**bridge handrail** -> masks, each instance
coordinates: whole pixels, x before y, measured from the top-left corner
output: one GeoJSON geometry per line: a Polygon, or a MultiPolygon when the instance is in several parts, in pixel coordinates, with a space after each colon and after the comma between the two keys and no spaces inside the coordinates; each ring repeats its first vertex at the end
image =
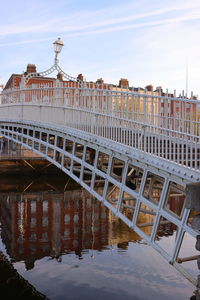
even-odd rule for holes
{"type": "Polygon", "coordinates": [[[69,82],[69,86],[48,84],[38,84],[28,85],[22,88],[18,87],[11,88],[7,89],[4,89],[0,94],[2,96],[8,95],[13,93],[20,92],[35,91],[42,90],[46,91],[47,90],[68,90],[66,89],[73,90],[78,90],[95,92],[107,92],[109,93],[118,95],[118,94],[134,96],[141,97],[149,98],[153,98],[165,100],[176,101],[187,102],[185,103],[195,104],[200,106],[200,99],[194,99],[194,97],[188,98],[184,96],[171,96],[166,94],[164,95],[149,93],[141,93],[133,91],[120,89],[114,89],[115,87],[113,89],[105,88],[98,88],[98,85],[92,88],[93,87],[85,87],[84,84],[77,87],[70,86],[69,82]]]}
{"type": "MultiPolygon", "coordinates": [[[[157,156],[169,159],[177,157],[175,152],[180,151],[180,157],[179,161],[193,168],[198,169],[200,160],[200,100],[171,97],[167,94],[163,96],[159,94],[151,93],[118,89],[111,86],[107,89],[92,83],[89,87],[84,81],[82,86],[76,82],[70,82],[64,83],[56,82],[56,85],[38,85],[20,86],[19,88],[8,90],[4,90],[1,95],[2,101],[0,108],[4,108],[18,105],[22,106],[22,110],[15,113],[28,120],[33,120],[30,110],[24,110],[30,105],[37,106],[41,108],[48,107],[48,113],[52,108],[53,114],[65,112],[65,120],[57,119],[58,124],[78,129],[99,135],[120,143],[124,143],[141,150],[151,153],[155,152],[157,156]],[[170,146],[173,142],[173,155],[170,146]]],[[[50,123],[55,122],[55,120],[50,120],[50,123]]]]}
{"type": "MultiPolygon", "coordinates": [[[[142,118],[143,124],[146,125],[156,125],[156,127],[161,127],[171,129],[170,126],[175,130],[175,126],[178,126],[180,132],[190,133],[197,136],[199,135],[200,125],[200,101],[196,100],[180,98],[174,98],[166,96],[161,96],[157,95],[123,91],[109,90],[103,89],[71,86],[65,87],[62,85],[54,87],[45,85],[39,87],[31,86],[8,90],[4,90],[2,94],[2,103],[34,103],[38,102],[47,105],[50,101],[50,105],[67,106],[77,107],[78,106],[85,110],[98,112],[105,110],[107,111],[113,116],[125,115],[127,120],[131,119],[142,118]],[[193,134],[195,130],[197,134],[193,134]],[[174,121],[178,124],[173,124],[174,121]]],[[[69,85],[73,85],[78,83],[71,82],[69,85]]]]}
{"type": "MultiPolygon", "coordinates": [[[[29,102],[25,102],[27,103],[23,103],[23,105],[29,106],[39,106],[41,107],[42,105],[47,106],[54,108],[60,107],[79,112],[83,112],[90,113],[94,116],[99,117],[97,116],[107,117],[124,122],[132,123],[132,124],[140,126],[141,130],[140,128],[141,131],[147,128],[152,129],[152,131],[159,130],[163,132],[166,132],[168,137],[172,137],[173,136],[169,134],[180,134],[183,138],[185,135],[186,139],[185,137],[186,142],[188,140],[187,137],[191,139],[195,139],[196,138],[200,139],[200,137],[196,135],[193,135],[189,133],[180,131],[174,130],[168,128],[160,127],[162,126],[157,126],[150,124],[145,124],[142,122],[121,117],[115,116],[116,115],[111,115],[104,113],[96,112],[91,110],[76,108],[78,107],[73,107],[65,105],[63,106],[47,104],[41,104],[29,102]]],[[[22,103],[20,102],[18,103],[12,103],[6,104],[6,103],[1,105],[1,107],[11,106],[16,105],[20,105],[20,107],[22,103]]]]}

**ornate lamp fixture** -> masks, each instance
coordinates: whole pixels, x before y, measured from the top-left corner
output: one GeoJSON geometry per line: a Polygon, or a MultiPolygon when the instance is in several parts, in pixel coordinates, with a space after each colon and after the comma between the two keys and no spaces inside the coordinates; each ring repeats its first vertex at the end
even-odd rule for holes
{"type": "Polygon", "coordinates": [[[58,64],[58,55],[61,51],[64,45],[64,44],[60,38],[59,38],[53,43],[54,47],[55,56],[54,61],[54,65],[50,68],[45,71],[41,72],[25,73],[23,74],[24,82],[27,83],[30,78],[37,77],[46,76],[50,74],[56,70],[60,73],[61,73],[63,77],[70,81],[81,82],[81,80],[71,76],[67,74],[62,70],[58,64]]]}
{"type": "Polygon", "coordinates": [[[58,60],[57,57],[58,55],[61,51],[64,45],[64,44],[59,37],[58,40],[53,43],[54,47],[55,57],[55,64],[58,64],[58,60]]]}

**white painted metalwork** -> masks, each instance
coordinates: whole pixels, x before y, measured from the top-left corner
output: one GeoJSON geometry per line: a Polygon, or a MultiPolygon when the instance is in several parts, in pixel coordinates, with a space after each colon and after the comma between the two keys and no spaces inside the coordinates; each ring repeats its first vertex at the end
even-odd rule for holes
{"type": "Polygon", "coordinates": [[[54,72],[55,71],[57,71],[62,74],[63,77],[68,80],[81,83],[81,80],[77,78],[71,76],[65,73],[58,64],[58,55],[61,51],[64,44],[59,37],[58,40],[53,43],[54,47],[55,55],[54,61],[54,65],[48,69],[44,71],[40,72],[35,72],[26,74],[26,73],[23,74],[22,83],[23,81],[26,85],[27,84],[30,78],[35,78],[43,76],[46,76],[54,72]]]}
{"type": "MultiPolygon", "coordinates": [[[[177,260],[184,235],[188,233],[194,238],[199,234],[191,228],[189,220],[190,211],[184,207],[185,199],[185,187],[187,183],[200,181],[200,101],[191,96],[190,100],[183,95],[179,97],[166,93],[162,95],[160,91],[154,92],[131,88],[123,89],[115,86],[82,81],[67,74],[59,67],[57,57],[63,45],[59,39],[55,44],[55,61],[53,67],[43,72],[26,74],[19,88],[4,90],[1,95],[0,116],[0,134],[8,139],[20,144],[43,157],[61,169],[93,195],[137,233],[173,265],[180,270],[177,260]],[[56,70],[61,73],[68,81],[55,80],[54,83],[25,85],[30,79],[48,75],[56,70]],[[166,226],[170,227],[170,234],[176,233],[173,248],[169,251],[160,244],[161,228],[167,234],[166,226]],[[177,210],[173,208],[173,195],[177,196],[180,206],[177,210]]],[[[192,283],[196,284],[196,279],[182,270],[192,283]]]]}
{"type": "MultiPolygon", "coordinates": [[[[189,210],[184,208],[184,189],[186,184],[195,178],[186,178],[184,174],[180,172],[176,173],[172,171],[170,166],[168,170],[159,163],[160,158],[157,158],[158,164],[154,161],[150,161],[144,156],[139,156],[139,151],[128,152],[129,147],[125,145],[123,152],[120,144],[109,141],[102,137],[98,137],[92,134],[84,133],[78,130],[49,124],[29,121],[1,120],[0,130],[0,134],[8,139],[20,144],[26,148],[31,150],[48,160],[66,173],[93,195],[137,233],[155,249],[170,263],[180,270],[182,270],[180,265],[176,262],[183,237],[186,232],[195,237],[199,234],[192,229],[188,222],[189,210]],[[170,224],[170,235],[177,227],[176,235],[171,252],[163,248],[159,243],[159,229],[166,224],[170,224]],[[171,203],[170,194],[182,195],[182,207],[179,212],[175,211],[170,207],[171,203]],[[129,178],[134,172],[134,184],[128,183],[129,178]],[[139,223],[142,215],[143,222],[139,223]]],[[[184,275],[194,284],[196,284],[196,279],[184,271],[184,275]]]]}
{"type": "Polygon", "coordinates": [[[159,157],[163,159],[163,163],[171,160],[174,164],[174,168],[178,168],[178,166],[186,167],[185,172],[195,171],[198,177],[200,174],[200,139],[199,135],[200,129],[200,101],[191,99],[164,96],[152,94],[146,94],[128,90],[118,90],[112,86],[98,86],[93,83],[82,83],[83,87],[79,83],[72,81],[64,82],[56,81],[55,86],[36,84],[12,90],[5,90],[2,94],[2,104],[0,108],[0,118],[6,117],[21,120],[34,121],[70,127],[102,137],[120,144],[122,148],[126,145],[131,149],[137,149],[145,153],[151,154],[152,159],[159,157]]]}

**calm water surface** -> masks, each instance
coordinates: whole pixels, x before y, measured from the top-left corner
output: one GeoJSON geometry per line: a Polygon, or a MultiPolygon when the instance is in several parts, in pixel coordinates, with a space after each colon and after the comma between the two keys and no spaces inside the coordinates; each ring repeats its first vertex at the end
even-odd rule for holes
{"type": "MultiPolygon", "coordinates": [[[[100,203],[66,177],[62,178],[62,184],[58,184],[57,178],[42,180],[27,180],[21,179],[15,180],[7,179],[1,187],[0,198],[0,217],[1,233],[0,248],[13,262],[14,266],[20,274],[51,300],[74,299],[103,299],[152,300],[156,299],[169,300],[189,300],[195,288],[184,278],[157,253],[149,246],[135,233],[131,231],[119,220],[115,217],[100,203]]],[[[164,243],[169,245],[173,235],[164,237],[164,243]]]]}

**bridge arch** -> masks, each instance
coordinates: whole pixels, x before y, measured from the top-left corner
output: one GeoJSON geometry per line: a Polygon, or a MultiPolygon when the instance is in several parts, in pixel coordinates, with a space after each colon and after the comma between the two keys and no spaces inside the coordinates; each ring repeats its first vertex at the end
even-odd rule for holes
{"type": "MultiPolygon", "coordinates": [[[[199,234],[191,228],[190,210],[185,209],[185,187],[187,183],[200,181],[200,156],[199,137],[200,127],[198,101],[192,98],[178,97],[174,95],[155,93],[150,93],[133,88],[124,90],[117,87],[85,82],[81,85],[73,81],[62,82],[58,80],[54,85],[46,85],[34,84],[11,89],[5,89],[1,95],[0,118],[0,134],[13,141],[18,143],[44,157],[66,173],[94,196],[153,247],[164,257],[177,268],[182,269],[176,262],[183,239],[187,233],[195,237],[199,234]],[[162,244],[162,234],[171,235],[173,239],[171,250],[162,244]],[[177,208],[173,205],[178,203],[177,208]]],[[[196,280],[190,276],[186,276],[195,284],[196,280]]]]}
{"type": "Polygon", "coordinates": [[[189,181],[184,175],[172,173],[170,167],[168,172],[164,165],[158,163],[155,167],[155,160],[152,162],[145,157],[139,159],[137,152],[131,154],[124,150],[117,144],[109,146],[107,140],[75,129],[63,128],[48,124],[42,124],[38,122],[24,121],[2,121],[0,127],[0,134],[6,138],[20,144],[45,158],[59,168],[77,182],[100,201],[117,216],[167,259],[171,263],[178,268],[180,268],[176,261],[184,234],[188,231],[192,236],[196,237],[197,233],[193,231],[187,221],[189,216],[189,210],[184,208],[185,196],[184,188],[189,181]],[[159,235],[159,231],[163,224],[172,224],[172,228],[176,228],[176,237],[171,252],[167,252],[158,243],[159,235]],[[175,209],[170,201],[174,193],[177,195],[180,206],[178,210],[175,209]]]}

